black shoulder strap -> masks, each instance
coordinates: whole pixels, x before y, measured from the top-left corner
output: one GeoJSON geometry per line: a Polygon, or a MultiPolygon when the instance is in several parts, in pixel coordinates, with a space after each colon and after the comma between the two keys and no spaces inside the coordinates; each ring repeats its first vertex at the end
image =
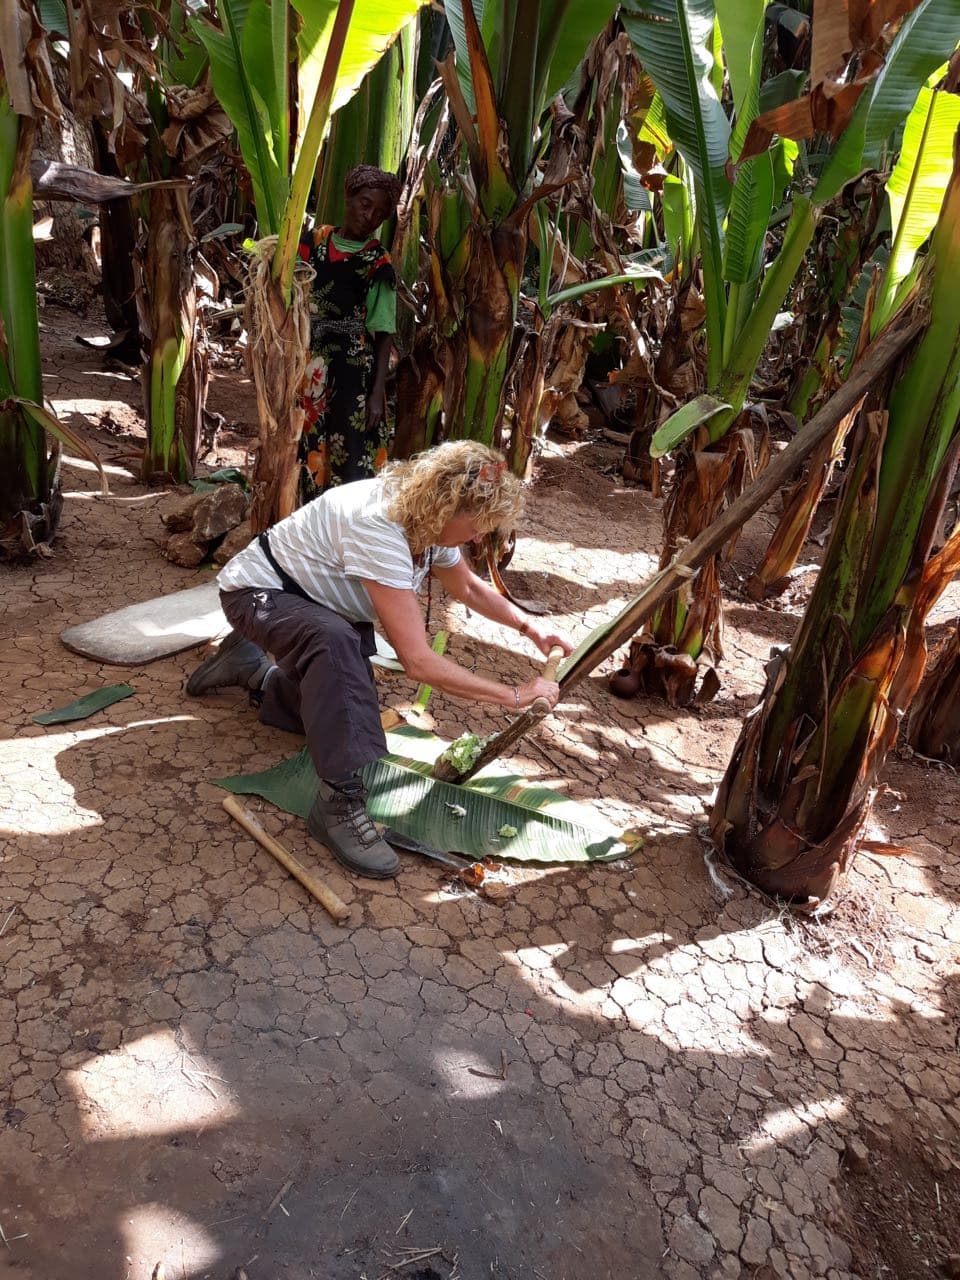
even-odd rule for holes
{"type": "Polygon", "coordinates": [[[300,597],[313,603],[317,603],[282,567],[275,558],[270,543],[267,530],[258,535],[258,544],[272,568],[280,579],[283,591],[300,597]]]}

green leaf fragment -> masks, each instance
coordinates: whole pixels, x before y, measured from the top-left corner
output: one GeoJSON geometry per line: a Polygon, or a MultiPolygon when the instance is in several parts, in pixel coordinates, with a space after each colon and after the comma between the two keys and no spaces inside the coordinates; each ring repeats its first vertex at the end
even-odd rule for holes
{"type": "Polygon", "coordinates": [[[214,489],[220,484],[233,483],[245,488],[247,484],[247,478],[241,470],[235,467],[228,467],[219,469],[202,478],[194,478],[188,482],[195,491],[206,491],[214,489]]]}
{"type": "Polygon", "coordinates": [[[36,724],[47,725],[65,723],[86,718],[103,709],[134,694],[134,688],[126,683],[102,687],[60,708],[34,715],[32,719],[36,724]]]}
{"type": "Polygon", "coordinates": [[[676,448],[702,425],[715,416],[729,409],[731,405],[703,392],[689,401],[664,421],[654,434],[650,447],[650,456],[658,459],[676,448]]]}

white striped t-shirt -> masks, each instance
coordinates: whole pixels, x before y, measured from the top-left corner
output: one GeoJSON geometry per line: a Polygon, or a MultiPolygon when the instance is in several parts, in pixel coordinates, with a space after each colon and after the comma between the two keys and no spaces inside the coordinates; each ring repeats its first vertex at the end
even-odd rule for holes
{"type": "MultiPolygon", "coordinates": [[[[376,621],[376,611],[360,579],[368,579],[398,589],[418,591],[427,575],[429,556],[424,556],[421,564],[415,566],[403,527],[385,516],[382,478],[374,478],[337,486],[304,505],[269,530],[270,548],[279,565],[314,599],[351,621],[376,621]]],[[[255,539],[228,562],[216,580],[225,592],[244,588],[281,589],[281,583],[255,539]]],[[[434,547],[432,561],[436,568],[452,567],[459,562],[460,553],[457,547],[434,547]]]]}

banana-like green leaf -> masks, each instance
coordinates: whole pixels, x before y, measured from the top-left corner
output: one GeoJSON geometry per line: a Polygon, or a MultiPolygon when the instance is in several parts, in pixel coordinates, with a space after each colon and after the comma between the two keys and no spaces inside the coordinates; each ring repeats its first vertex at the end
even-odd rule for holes
{"type": "Polygon", "coordinates": [[[731,406],[729,421],[717,416],[711,424],[711,439],[719,439],[743,406],[758,364],[791,285],[799,270],[816,228],[816,218],[810,199],[798,195],[793,203],[793,208],[779,252],[766,271],[760,288],[749,309],[743,310],[735,341],[725,356],[723,371],[717,388],[718,392],[731,406]]]}
{"type": "Polygon", "coordinates": [[[51,412],[43,406],[22,397],[12,396],[9,400],[18,406],[27,416],[52,437],[71,448],[95,466],[99,476],[102,495],[108,496],[110,492],[106,474],[98,456],[82,437],[64,424],[51,412]]]}
{"type": "Polygon", "coordinates": [[[410,22],[362,83],[357,93],[333,118],[323,152],[316,201],[318,222],[340,225],[344,214],[344,179],[349,169],[360,163],[371,164],[390,172],[398,171],[409,141],[412,123],[410,105],[414,103],[416,24],[410,22]]]}
{"type": "Polygon", "coordinates": [[[923,87],[906,123],[900,155],[886,186],[890,207],[893,237],[890,255],[871,324],[871,332],[877,332],[893,313],[899,287],[911,272],[918,251],[930,236],[937,221],[953,167],[953,144],[960,122],[960,95],[923,87]]]}
{"type": "Polygon", "coordinates": [[[650,456],[656,458],[665,456],[685,440],[699,427],[717,415],[730,409],[730,405],[707,394],[701,394],[689,401],[663,422],[654,434],[650,447],[650,456]]]}
{"type": "Polygon", "coordinates": [[[653,207],[650,193],[642,184],[641,177],[634,165],[632,141],[626,123],[621,121],[618,127],[616,137],[616,145],[622,173],[623,198],[627,208],[632,211],[651,212],[653,207]]]}
{"type": "Polygon", "coordinates": [[[722,40],[722,46],[734,102],[735,122],[732,150],[733,160],[737,158],[749,125],[758,113],[764,34],[764,18],[765,0],[716,0],[716,8],[722,40]]]}
{"type": "Polygon", "coordinates": [[[644,114],[642,123],[637,132],[638,140],[648,142],[655,147],[658,157],[662,160],[673,150],[674,145],[669,133],[665,104],[659,92],[655,92],[649,107],[644,114]]]}
{"type": "Polygon", "coordinates": [[[235,126],[244,163],[250,175],[261,235],[277,234],[282,212],[290,188],[285,137],[289,124],[285,112],[286,87],[277,83],[278,65],[271,22],[271,9],[266,0],[218,0],[217,10],[223,30],[202,19],[192,19],[192,28],[205,45],[210,61],[211,78],[216,96],[235,126]]]}
{"type": "Polygon", "coordinates": [[[726,301],[723,280],[723,241],[722,226],[731,194],[725,170],[730,146],[730,126],[710,78],[713,62],[710,52],[716,16],[713,0],[628,0],[621,11],[621,19],[647,72],[664,100],[670,136],[694,175],[697,192],[697,220],[700,227],[707,331],[708,385],[714,385],[719,375],[726,301]]]}
{"type": "Polygon", "coordinates": [[[853,289],[847,296],[847,300],[841,310],[840,330],[835,355],[842,365],[845,375],[848,373],[857,350],[868,297],[876,289],[889,257],[889,247],[881,244],[863,268],[853,289]]]}
{"type": "Polygon", "coordinates": [[[134,694],[134,688],[127,684],[117,684],[102,687],[60,708],[35,715],[31,718],[36,724],[47,725],[66,723],[86,718],[107,707],[134,694]]]}
{"type": "Polygon", "coordinates": [[[69,31],[64,0],[37,0],[36,5],[42,25],[52,37],[58,36],[65,39],[69,37],[69,31]]]}
{"type": "Polygon", "coordinates": [[[960,138],[954,148],[954,170],[930,244],[928,282],[930,324],[886,400],[889,419],[881,473],[876,529],[862,621],[865,627],[875,626],[892,599],[911,558],[936,476],[960,424],[960,313],[956,296],[960,262],[960,138]]]}
{"type": "Polygon", "coordinates": [[[590,45],[608,24],[617,8],[616,0],[541,0],[539,23],[540,37],[538,41],[536,99],[540,114],[561,90],[583,60],[590,45]]]}
{"type": "Polygon", "coordinates": [[[824,168],[814,193],[815,204],[820,205],[835,196],[843,186],[868,168],[878,166],[885,143],[908,117],[926,80],[953,52],[960,41],[960,0],[922,0],[921,4],[904,18],[889,50],[883,66],[859,99],[853,115],[824,168]]]}
{"type": "Polygon", "coordinates": [[[799,153],[799,146],[794,140],[781,138],[776,140],[770,151],[774,177],[773,208],[778,211],[782,203],[787,189],[793,178],[794,170],[799,153]]]}
{"type": "MultiPolygon", "coordinates": [[[[465,785],[444,784],[429,776],[433,760],[448,745],[431,734],[410,726],[402,726],[386,734],[391,753],[363,771],[368,794],[367,809],[373,819],[443,852],[459,852],[473,858],[487,857],[544,863],[606,861],[628,856],[643,843],[636,833],[615,831],[593,812],[556,793],[513,776],[480,774],[465,785]]],[[[316,794],[317,776],[306,750],[260,774],[217,779],[217,785],[235,793],[260,795],[286,811],[305,818],[316,794]]]]}
{"type": "Polygon", "coordinates": [[[695,207],[692,191],[692,184],[671,174],[665,180],[661,195],[661,205],[666,246],[681,278],[686,277],[693,268],[692,249],[695,207]]]}
{"type": "MultiPolygon", "coordinates": [[[[426,0],[379,0],[356,5],[346,38],[331,104],[331,115],[344,105],[357,91],[361,83],[408,22],[413,19],[426,0]]],[[[315,97],[338,6],[337,0],[294,0],[294,5],[303,20],[299,38],[299,86],[300,108],[298,115],[301,138],[315,97]]]]}
{"type": "MultiPolygon", "coordinates": [[[[586,55],[590,45],[609,23],[617,6],[617,0],[516,0],[502,9],[511,9],[509,34],[504,37],[497,98],[506,128],[513,172],[518,186],[523,187],[539,145],[537,125],[553,97],[562,91],[586,55]]],[[[486,20],[482,25],[485,45],[489,47],[490,36],[486,20]]],[[[489,3],[485,6],[484,19],[489,11],[499,8],[489,3]]]]}
{"type": "MultiPolygon", "coordinates": [[[[537,121],[553,98],[566,86],[584,58],[589,46],[609,22],[617,6],[615,0],[514,0],[509,4],[500,4],[493,0],[473,0],[473,10],[480,30],[498,97],[508,91],[510,83],[520,78],[516,54],[523,53],[525,65],[534,69],[532,77],[528,74],[532,118],[537,121]],[[531,48],[518,49],[514,39],[518,31],[525,33],[535,28],[537,34],[531,48]]],[[[445,0],[444,10],[454,43],[458,77],[463,95],[472,111],[475,103],[462,0],[445,0]]]]}
{"type": "MultiPolygon", "coordinates": [[[[462,0],[446,0],[444,11],[453,41],[456,55],[456,72],[463,96],[471,112],[475,111],[475,104],[462,0]]],[[[474,14],[483,35],[489,63],[498,85],[500,81],[500,66],[504,33],[501,29],[497,31],[496,44],[489,29],[491,15],[499,8],[494,0],[473,0],[474,14]]],[[[501,26],[494,21],[495,28],[501,26]]]]}
{"type": "MultiPolygon", "coordinates": [[[[752,282],[759,276],[766,236],[774,200],[774,172],[771,156],[765,154],[747,161],[737,172],[725,231],[723,275],[728,282],[742,284],[752,282]]],[[[731,159],[737,160],[750,125],[758,113],[763,50],[765,0],[717,0],[717,9],[735,110],[735,122],[731,145],[731,159]]],[[[725,337],[727,345],[736,339],[740,316],[727,314],[725,337]]]]}
{"type": "Polygon", "coordinates": [[[564,303],[575,300],[580,297],[598,290],[630,284],[637,286],[642,282],[653,280],[664,283],[663,273],[655,266],[640,263],[632,266],[628,271],[579,283],[548,296],[546,300],[548,313],[564,303]]]}
{"type": "Polygon", "coordinates": [[[711,197],[711,210],[718,229],[731,191],[724,172],[729,150],[730,126],[710,79],[713,60],[709,51],[716,17],[712,0],[633,0],[622,9],[622,20],[646,72],[654,82],[664,102],[670,136],[694,174],[698,183],[711,197]]]}
{"type": "Polygon", "coordinates": [[[807,76],[804,70],[788,69],[763,82],[760,88],[759,113],[763,114],[796,99],[800,94],[807,76]]]}
{"type": "Polygon", "coordinates": [[[760,274],[767,231],[773,209],[774,191],[774,171],[771,153],[765,152],[748,160],[738,169],[728,216],[724,244],[723,275],[728,282],[746,283],[756,280],[760,274]]]}

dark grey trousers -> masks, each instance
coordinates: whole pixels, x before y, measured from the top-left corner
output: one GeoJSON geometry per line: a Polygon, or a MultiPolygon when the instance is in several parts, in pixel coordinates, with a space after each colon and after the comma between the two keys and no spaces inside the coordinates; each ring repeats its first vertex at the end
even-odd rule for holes
{"type": "Polygon", "coordinates": [[[368,659],[375,651],[374,631],[370,623],[353,623],[319,604],[280,590],[242,589],[220,593],[222,607],[231,627],[272,655],[278,668],[267,683],[259,713],[264,724],[305,734],[308,749],[319,777],[337,781],[385,754],[387,749],[381,723],[373,673],[368,659]]]}

